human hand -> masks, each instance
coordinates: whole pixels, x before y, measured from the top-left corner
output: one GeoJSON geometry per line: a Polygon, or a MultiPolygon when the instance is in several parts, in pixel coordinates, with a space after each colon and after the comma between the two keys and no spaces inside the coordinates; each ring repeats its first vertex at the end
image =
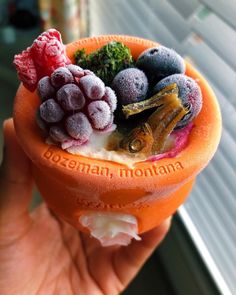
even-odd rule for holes
{"type": "Polygon", "coordinates": [[[91,295],[116,295],[125,289],[147,259],[167,234],[170,224],[170,218],[158,227],[142,235],[142,241],[132,241],[130,245],[125,247],[101,247],[98,241],[77,230],[53,215],[44,203],[29,213],[29,207],[32,196],[33,181],[30,162],[18,145],[14,130],[12,119],[5,121],[4,128],[5,145],[3,162],[0,169],[0,294],[9,295],[41,295],[59,294],[68,295],[72,294],[91,295]]]}

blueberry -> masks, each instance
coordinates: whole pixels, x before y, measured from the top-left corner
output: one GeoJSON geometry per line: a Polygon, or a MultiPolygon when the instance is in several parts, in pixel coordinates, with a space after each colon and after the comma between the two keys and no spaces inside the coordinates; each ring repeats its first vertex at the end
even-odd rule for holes
{"type": "Polygon", "coordinates": [[[115,91],[117,95],[118,101],[120,104],[124,105],[140,101],[145,99],[147,94],[148,88],[148,81],[146,76],[143,71],[140,70],[136,68],[129,68],[124,70],[123,70],[116,75],[112,83],[112,87],[115,91]]]}
{"type": "Polygon", "coordinates": [[[150,48],[141,53],[137,60],[136,66],[145,72],[151,82],[156,82],[160,80],[167,76],[174,74],[180,73],[180,74],[185,72],[185,65],[184,61],[181,56],[174,51],[175,50],[162,46],[150,48]]]}
{"type": "Polygon", "coordinates": [[[188,109],[188,113],[179,121],[176,127],[177,128],[181,128],[185,126],[196,117],[199,113],[202,107],[202,95],[201,90],[199,86],[196,81],[189,77],[185,75],[181,74],[174,74],[163,79],[156,84],[153,90],[153,94],[158,92],[168,85],[174,83],[176,83],[179,89],[179,96],[181,100],[184,107],[188,109]]]}
{"type": "Polygon", "coordinates": [[[75,110],[79,110],[83,108],[85,104],[85,98],[82,92],[78,86],[74,84],[66,84],[58,90],[57,95],[57,99],[60,104],[63,108],[64,110],[69,111],[75,110]]]}
{"type": "Polygon", "coordinates": [[[55,123],[60,121],[64,116],[64,112],[58,103],[53,99],[48,99],[40,105],[40,115],[42,119],[49,123],[55,123]]]}

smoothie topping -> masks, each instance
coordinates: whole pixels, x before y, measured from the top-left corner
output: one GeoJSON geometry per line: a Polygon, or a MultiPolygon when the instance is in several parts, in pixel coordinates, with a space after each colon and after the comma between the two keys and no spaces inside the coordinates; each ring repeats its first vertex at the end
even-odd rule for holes
{"type": "Polygon", "coordinates": [[[186,146],[188,136],[193,126],[193,121],[200,112],[202,105],[202,96],[200,88],[195,80],[185,74],[185,63],[181,56],[173,50],[163,46],[154,47],[143,51],[135,62],[132,56],[130,49],[120,42],[112,41],[90,54],[86,54],[85,49],[77,50],[74,55],[77,64],[72,64],[68,58],[59,32],[51,29],[39,36],[32,45],[20,54],[16,55],[14,61],[20,79],[26,88],[33,92],[37,87],[37,92],[41,100],[36,116],[36,120],[43,133],[51,143],[58,145],[70,152],[84,150],[85,145],[91,149],[99,135],[103,143],[102,150],[108,152],[113,152],[137,159],[156,160],[165,157],[175,156],[186,146]]]}

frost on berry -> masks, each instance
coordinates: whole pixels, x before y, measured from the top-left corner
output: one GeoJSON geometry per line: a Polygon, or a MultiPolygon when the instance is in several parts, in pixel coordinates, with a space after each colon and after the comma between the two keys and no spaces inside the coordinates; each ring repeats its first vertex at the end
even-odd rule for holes
{"type": "Polygon", "coordinates": [[[129,68],[124,70],[123,70],[116,75],[112,83],[112,87],[115,91],[117,95],[117,97],[119,101],[122,105],[126,105],[132,103],[140,101],[146,98],[147,93],[148,89],[148,81],[146,76],[143,71],[140,70],[135,68],[129,68]]]}
{"type": "Polygon", "coordinates": [[[102,98],[104,96],[105,92],[105,85],[102,80],[94,75],[86,75],[80,79],[79,86],[81,86],[85,93],[88,98],[94,100],[98,100],[102,98]]]}
{"type": "Polygon", "coordinates": [[[48,133],[48,128],[46,123],[41,117],[40,112],[40,108],[38,108],[36,114],[36,122],[39,127],[43,132],[45,135],[48,133]]]}
{"type": "Polygon", "coordinates": [[[34,91],[37,86],[38,78],[37,70],[35,66],[33,58],[31,57],[30,48],[28,48],[25,50],[20,54],[14,56],[14,59],[13,64],[15,65],[19,79],[23,84],[25,87],[31,91],[34,91]]]}
{"type": "Polygon", "coordinates": [[[51,85],[50,78],[51,77],[45,76],[39,80],[37,88],[38,92],[39,95],[42,101],[44,101],[48,99],[53,97],[55,94],[55,88],[51,85]]]}
{"type": "Polygon", "coordinates": [[[74,79],[72,73],[65,67],[60,67],[54,71],[51,75],[51,82],[54,87],[58,88],[66,84],[71,83],[75,80],[74,79]]]}
{"type": "Polygon", "coordinates": [[[183,74],[175,74],[167,77],[158,82],[155,86],[153,90],[153,94],[158,92],[168,85],[174,83],[176,83],[178,87],[179,91],[179,96],[181,100],[183,106],[187,109],[188,109],[188,113],[177,123],[176,128],[182,128],[185,126],[196,117],[199,113],[202,107],[202,95],[201,90],[199,86],[195,80],[190,77],[183,74]]]}
{"type": "Polygon", "coordinates": [[[136,64],[137,67],[144,71],[151,81],[155,83],[167,76],[174,74],[181,73],[185,73],[185,63],[182,57],[176,52],[172,49],[162,46],[150,48],[142,52],[138,58],[136,64]]]}
{"type": "Polygon", "coordinates": [[[68,135],[63,127],[56,125],[52,125],[54,126],[51,126],[49,130],[49,134],[54,141],[62,143],[63,142],[71,139],[68,135]]]}
{"type": "Polygon", "coordinates": [[[80,67],[76,65],[72,64],[70,64],[65,67],[71,72],[74,77],[78,77],[79,78],[84,76],[84,70],[80,67]]]}
{"type": "Polygon", "coordinates": [[[80,112],[70,116],[67,118],[65,123],[66,129],[70,136],[74,138],[75,139],[80,140],[82,144],[83,143],[87,141],[91,135],[93,131],[93,130],[89,121],[84,113],[80,112]]]}
{"type": "Polygon", "coordinates": [[[49,123],[55,123],[60,121],[64,116],[64,112],[58,103],[53,99],[48,99],[40,105],[40,115],[42,119],[49,123]]]}
{"type": "Polygon", "coordinates": [[[92,123],[92,126],[96,129],[101,130],[105,128],[110,123],[111,119],[111,114],[112,116],[111,110],[108,104],[104,101],[92,101],[88,106],[88,114],[89,118],[92,123]]]}
{"type": "Polygon", "coordinates": [[[54,29],[51,29],[41,34],[33,43],[32,46],[28,48],[21,53],[15,56],[13,62],[16,68],[19,78],[23,83],[25,87],[31,91],[35,90],[37,86],[37,82],[44,76],[50,76],[53,71],[59,67],[63,67],[71,63],[66,54],[65,47],[62,42],[60,33],[54,29]]]}
{"type": "Polygon", "coordinates": [[[114,112],[116,110],[117,106],[117,98],[115,92],[109,87],[105,87],[105,94],[102,98],[103,100],[107,102],[110,107],[112,112],[114,112]]]}
{"type": "Polygon", "coordinates": [[[83,108],[85,104],[85,98],[82,92],[79,87],[75,84],[66,84],[58,90],[57,95],[57,99],[60,104],[63,108],[64,110],[69,111],[75,110],[79,110],[83,108]]]}

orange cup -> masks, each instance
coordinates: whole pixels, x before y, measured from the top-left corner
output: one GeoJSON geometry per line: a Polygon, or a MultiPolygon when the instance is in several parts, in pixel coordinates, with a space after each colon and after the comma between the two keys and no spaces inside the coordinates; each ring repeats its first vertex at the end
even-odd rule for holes
{"type": "MultiPolygon", "coordinates": [[[[82,231],[87,231],[79,222],[80,216],[90,212],[112,212],[129,214],[135,216],[138,222],[138,232],[142,233],[151,229],[158,225],[166,218],[175,212],[178,207],[184,202],[192,187],[196,177],[207,165],[216,151],[221,136],[221,115],[215,95],[205,79],[191,65],[186,62],[186,74],[197,80],[203,94],[203,106],[201,112],[194,121],[195,126],[190,133],[187,147],[176,158],[167,158],[152,162],[138,162],[133,169],[119,163],[76,155],[69,154],[55,146],[49,146],[45,142],[36,123],[35,116],[40,100],[36,93],[31,93],[21,84],[17,92],[14,105],[14,124],[19,141],[27,155],[32,160],[34,177],[38,188],[49,207],[58,215],[82,231]]],[[[72,62],[74,52],[81,48],[86,48],[87,52],[93,51],[112,40],[121,41],[131,49],[132,55],[136,59],[141,52],[150,47],[159,46],[156,42],[134,37],[110,35],[83,39],[67,45],[67,53],[72,62]]]]}

